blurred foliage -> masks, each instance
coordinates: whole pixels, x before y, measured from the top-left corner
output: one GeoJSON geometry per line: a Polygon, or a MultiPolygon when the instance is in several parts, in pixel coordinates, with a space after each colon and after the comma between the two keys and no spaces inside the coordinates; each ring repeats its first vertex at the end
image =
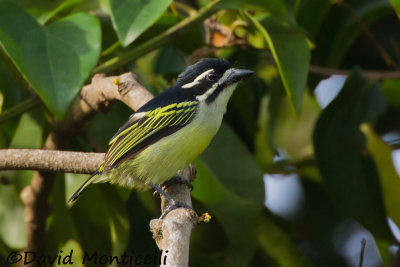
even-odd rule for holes
{"type": "MultiPolygon", "coordinates": [[[[361,230],[372,234],[375,244],[366,245],[377,248],[380,256],[367,266],[393,266],[395,254],[399,257],[396,227],[400,227],[400,183],[392,152],[400,147],[400,76],[373,80],[363,74],[363,69],[386,71],[400,70],[400,5],[398,0],[183,0],[179,1],[163,0],[87,0],[0,0],[0,148],[40,148],[49,133],[53,117],[62,118],[79,89],[96,73],[118,74],[132,70],[152,93],[159,93],[172,84],[185,67],[204,57],[224,57],[234,65],[254,70],[256,74],[238,87],[229,104],[223,125],[205,153],[195,161],[197,172],[193,193],[194,208],[198,213],[209,212],[213,218],[210,223],[197,225],[191,238],[190,266],[358,266],[339,248],[361,230]],[[270,211],[265,204],[264,175],[296,175],[305,199],[300,203],[291,203],[297,210],[295,219],[270,211]],[[319,73],[309,64],[325,68],[354,69],[339,93],[327,107],[321,106],[315,94],[317,85],[328,76],[319,73]],[[43,104],[38,106],[38,96],[43,104]]],[[[74,262],[80,262],[85,252],[119,256],[125,251],[140,254],[154,254],[156,247],[149,230],[149,220],[159,215],[159,201],[148,192],[134,192],[108,184],[92,185],[72,208],[65,201],[87,176],[72,174],[58,174],[49,199],[53,209],[47,223],[48,237],[46,251],[49,255],[74,249],[74,262]]],[[[0,253],[5,259],[11,251],[23,251],[27,244],[23,208],[18,194],[32,179],[33,171],[7,171],[0,173],[0,253]]],[[[107,114],[97,114],[84,135],[71,137],[68,149],[86,151],[105,151],[109,139],[132,112],[121,103],[115,103],[107,114]]],[[[361,246],[357,246],[354,258],[358,259],[361,246]]],[[[281,195],[282,199],[292,199],[291,195],[281,195]]],[[[325,97],[331,93],[325,90],[325,97]]]]}

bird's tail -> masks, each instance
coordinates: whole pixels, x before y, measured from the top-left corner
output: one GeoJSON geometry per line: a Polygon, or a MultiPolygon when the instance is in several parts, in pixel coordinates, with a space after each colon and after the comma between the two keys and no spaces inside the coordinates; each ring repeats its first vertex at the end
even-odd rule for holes
{"type": "Polygon", "coordinates": [[[72,203],[76,201],[77,198],[81,195],[85,188],[89,185],[95,180],[96,176],[101,175],[102,173],[101,171],[97,171],[87,179],[79,188],[70,198],[68,201],[68,202],[72,203]]]}

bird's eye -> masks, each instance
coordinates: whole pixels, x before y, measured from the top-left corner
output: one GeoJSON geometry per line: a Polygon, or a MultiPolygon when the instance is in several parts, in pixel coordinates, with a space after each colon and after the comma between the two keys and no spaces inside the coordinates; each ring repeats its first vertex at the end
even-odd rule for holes
{"type": "Polygon", "coordinates": [[[214,73],[211,73],[206,76],[206,77],[208,81],[215,81],[217,77],[218,76],[214,73]]]}

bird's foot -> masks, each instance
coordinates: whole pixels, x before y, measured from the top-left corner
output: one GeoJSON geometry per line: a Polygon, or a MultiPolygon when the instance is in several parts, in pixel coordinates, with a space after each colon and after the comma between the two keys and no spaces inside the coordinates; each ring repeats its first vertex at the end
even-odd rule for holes
{"type": "Polygon", "coordinates": [[[190,190],[191,191],[193,190],[193,186],[189,181],[182,177],[178,175],[176,175],[162,184],[161,183],[161,188],[163,188],[165,189],[172,185],[172,184],[177,183],[183,184],[187,186],[190,190]]]}
{"type": "Polygon", "coordinates": [[[164,211],[161,215],[159,219],[164,219],[167,214],[173,210],[177,209],[178,208],[184,208],[189,210],[193,210],[192,207],[191,207],[185,203],[177,201],[173,201],[173,204],[169,206],[164,211]]]}
{"type": "MultiPolygon", "coordinates": [[[[175,176],[161,184],[160,187],[161,188],[164,190],[171,186],[172,184],[177,183],[183,184],[185,185],[192,191],[194,187],[193,186],[189,181],[185,179],[180,176],[177,175],[175,176]]],[[[153,194],[154,197],[160,197],[160,193],[156,188],[153,194]]]]}
{"type": "Polygon", "coordinates": [[[159,219],[164,219],[167,214],[173,210],[179,208],[184,208],[192,210],[192,207],[182,202],[177,201],[174,199],[168,194],[158,186],[154,184],[151,185],[155,192],[156,194],[156,191],[159,195],[163,195],[166,199],[172,203],[171,205],[166,208],[162,214],[159,219]]]}

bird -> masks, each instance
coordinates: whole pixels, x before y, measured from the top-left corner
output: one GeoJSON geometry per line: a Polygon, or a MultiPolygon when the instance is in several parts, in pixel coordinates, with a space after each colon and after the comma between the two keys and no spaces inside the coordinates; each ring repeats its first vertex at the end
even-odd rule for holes
{"type": "Polygon", "coordinates": [[[174,84],[138,109],[118,130],[109,143],[109,148],[100,167],[79,188],[68,201],[73,203],[90,183],[108,182],[133,189],[153,189],[170,199],[171,197],[162,190],[158,185],[174,177],[178,170],[184,169],[198,156],[205,150],[219,129],[226,111],[228,102],[238,83],[254,74],[251,70],[233,68],[227,60],[214,58],[205,58],[186,68],[178,77],[174,84]]]}

